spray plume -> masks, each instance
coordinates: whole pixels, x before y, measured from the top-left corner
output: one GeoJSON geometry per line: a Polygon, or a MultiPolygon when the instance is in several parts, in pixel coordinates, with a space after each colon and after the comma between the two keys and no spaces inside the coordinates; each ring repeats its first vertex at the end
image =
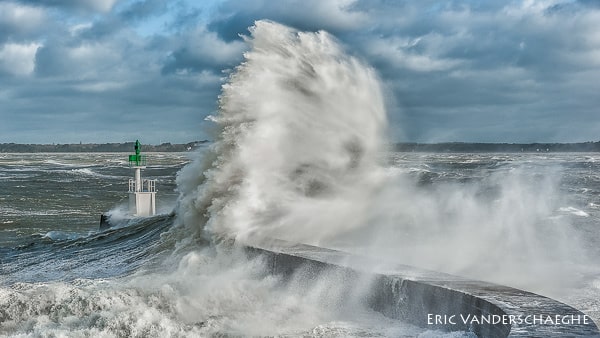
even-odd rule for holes
{"type": "Polygon", "coordinates": [[[195,186],[199,188],[182,192],[181,208],[185,222],[207,227],[210,232],[235,236],[262,235],[315,243],[318,239],[336,235],[341,231],[335,224],[343,224],[346,229],[361,224],[369,192],[369,171],[375,170],[375,158],[379,151],[386,121],[384,105],[377,77],[373,71],[354,58],[346,55],[333,37],[325,32],[302,32],[268,21],[259,21],[250,30],[252,36],[245,38],[251,49],[223,87],[218,115],[211,117],[220,130],[208,170],[201,169],[198,165],[187,168],[180,175],[180,186],[195,186]]]}
{"type": "Polygon", "coordinates": [[[562,287],[586,257],[567,222],[554,216],[564,199],[559,195],[557,172],[531,173],[513,166],[477,181],[456,184],[440,182],[425,187],[404,171],[382,166],[378,160],[382,155],[386,124],[385,106],[379,82],[375,72],[355,58],[347,55],[333,37],[325,32],[300,32],[273,22],[258,21],[245,39],[250,48],[243,63],[235,69],[222,89],[218,114],[210,118],[218,128],[219,135],[210,154],[205,155],[203,160],[187,167],[179,174],[178,183],[181,195],[178,214],[185,225],[198,237],[220,236],[242,238],[249,236],[271,237],[344,249],[399,262],[540,291],[545,288],[562,287]]]}

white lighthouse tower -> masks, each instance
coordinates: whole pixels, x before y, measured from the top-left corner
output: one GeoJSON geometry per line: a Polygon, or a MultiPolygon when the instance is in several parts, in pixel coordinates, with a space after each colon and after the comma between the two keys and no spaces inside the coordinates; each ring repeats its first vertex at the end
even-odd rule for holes
{"type": "Polygon", "coordinates": [[[142,180],[141,175],[141,169],[146,168],[146,156],[140,154],[141,150],[141,143],[136,139],[135,148],[135,155],[129,155],[129,164],[135,171],[135,178],[129,180],[129,213],[134,216],[141,217],[153,216],[156,212],[155,200],[156,188],[156,180],[150,180],[148,179],[142,180]]]}

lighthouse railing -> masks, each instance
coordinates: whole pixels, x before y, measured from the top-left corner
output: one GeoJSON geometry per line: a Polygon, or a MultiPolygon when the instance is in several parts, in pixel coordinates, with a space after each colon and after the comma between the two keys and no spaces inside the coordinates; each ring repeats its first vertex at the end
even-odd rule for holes
{"type": "MultiPolygon", "coordinates": [[[[154,179],[144,179],[141,184],[141,189],[137,192],[156,192],[156,180],[154,179]]],[[[133,179],[129,179],[128,186],[128,191],[131,193],[136,192],[136,181],[133,179]]]]}
{"type": "Polygon", "coordinates": [[[156,180],[146,179],[148,180],[144,180],[144,184],[145,183],[147,187],[147,191],[150,192],[155,192],[156,190],[156,180]]]}

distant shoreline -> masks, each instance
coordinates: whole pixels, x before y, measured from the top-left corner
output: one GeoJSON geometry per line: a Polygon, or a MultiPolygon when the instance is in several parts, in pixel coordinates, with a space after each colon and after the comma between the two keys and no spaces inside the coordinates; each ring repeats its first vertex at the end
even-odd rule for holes
{"type": "Polygon", "coordinates": [[[458,142],[436,143],[431,144],[421,143],[397,143],[393,145],[393,150],[401,152],[433,152],[442,153],[446,152],[453,153],[507,153],[528,152],[526,153],[539,152],[600,152],[600,141],[598,142],[566,143],[474,143],[458,142]]]}
{"type": "MultiPolygon", "coordinates": [[[[447,153],[493,153],[542,152],[600,152],[600,141],[596,142],[566,143],[480,143],[458,142],[430,143],[416,143],[404,142],[391,144],[389,149],[400,152],[424,152],[447,153]]],[[[124,142],[126,143],[82,144],[28,144],[0,143],[0,153],[57,153],[132,152],[134,148],[134,142],[124,142]]],[[[164,143],[157,145],[142,145],[142,152],[186,152],[210,143],[212,141],[204,140],[180,144],[164,143]]]]}
{"type": "MultiPolygon", "coordinates": [[[[84,153],[88,152],[92,153],[107,152],[134,152],[134,142],[126,142],[124,143],[108,143],[100,144],[90,143],[68,144],[27,144],[5,143],[0,144],[0,153],[84,153]]],[[[184,152],[193,150],[210,142],[207,140],[197,141],[182,144],[163,143],[159,145],[150,145],[142,144],[142,152],[184,152]]]]}

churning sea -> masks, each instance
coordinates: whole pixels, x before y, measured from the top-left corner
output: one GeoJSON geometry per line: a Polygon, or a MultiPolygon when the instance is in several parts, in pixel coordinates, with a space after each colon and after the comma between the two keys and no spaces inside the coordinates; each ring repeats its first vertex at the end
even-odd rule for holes
{"type": "MultiPolygon", "coordinates": [[[[126,217],[127,181],[133,175],[124,153],[94,154],[0,154],[0,336],[236,336],[240,335],[319,336],[435,336],[439,334],[399,323],[364,309],[341,309],[336,301],[323,296],[323,290],[282,287],[277,279],[261,272],[260,262],[247,262],[234,254],[226,255],[173,225],[173,219],[127,221],[118,228],[98,231],[100,213],[109,212],[115,219],[126,217]]],[[[382,156],[390,185],[411,195],[407,199],[400,192],[379,205],[387,220],[366,229],[375,234],[362,244],[346,233],[332,246],[373,256],[518,287],[554,297],[585,312],[598,322],[600,318],[600,153],[457,154],[391,152],[382,156]]],[[[168,214],[176,209],[179,192],[176,180],[179,171],[195,157],[202,157],[200,153],[150,153],[143,177],[157,180],[157,205],[159,213],[168,214]]]]}

